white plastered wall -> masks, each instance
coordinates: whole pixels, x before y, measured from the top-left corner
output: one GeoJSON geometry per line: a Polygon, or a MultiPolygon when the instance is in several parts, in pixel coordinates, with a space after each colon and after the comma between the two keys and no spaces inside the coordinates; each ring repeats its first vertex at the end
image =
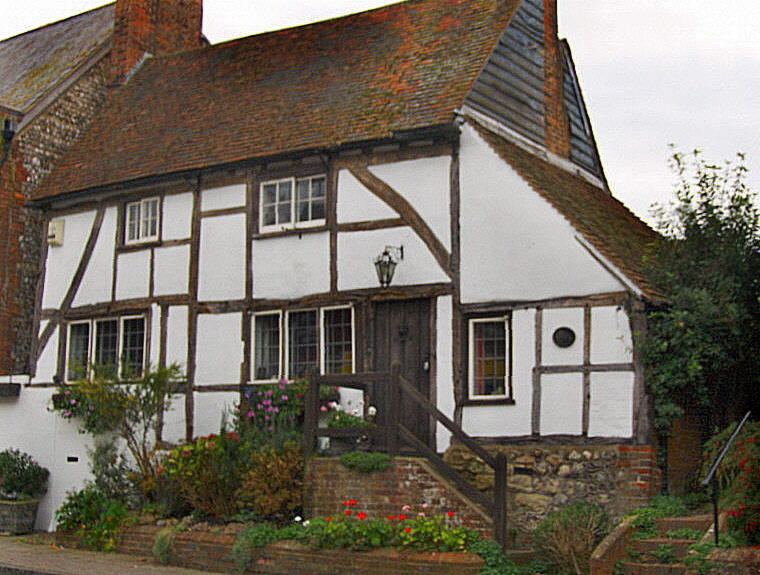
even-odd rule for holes
{"type": "Polygon", "coordinates": [[[544,374],[541,379],[541,400],[540,435],[564,434],[571,435],[581,435],[583,428],[583,376],[579,373],[565,373],[561,374],[544,374]]]}
{"type": "MultiPolygon", "coordinates": [[[[454,407],[455,409],[453,378],[452,335],[453,297],[449,296],[443,296],[436,299],[436,348],[435,352],[436,372],[436,398],[437,408],[451,419],[454,419],[454,407]]],[[[437,424],[436,431],[437,452],[443,452],[450,444],[451,434],[442,424],[437,424]]]]}
{"type": "Polygon", "coordinates": [[[120,300],[124,299],[143,298],[148,297],[149,293],[150,279],[150,264],[151,254],[149,249],[143,249],[138,251],[118,254],[117,267],[116,298],[120,300]]]}
{"type": "Polygon", "coordinates": [[[45,283],[43,293],[43,308],[59,308],[67,292],[75,272],[78,266],[88,239],[95,216],[94,210],[81,213],[53,219],[55,220],[61,219],[65,222],[63,246],[52,246],[48,249],[45,274],[45,283]]]}
{"type": "Polygon", "coordinates": [[[172,247],[155,248],[154,279],[154,295],[184,294],[188,292],[190,246],[172,246],[172,247]]]}
{"type": "Polygon", "coordinates": [[[371,192],[347,170],[341,170],[338,175],[337,218],[339,223],[344,223],[394,218],[398,218],[399,214],[371,192]]]}
{"type": "Polygon", "coordinates": [[[74,307],[110,301],[113,277],[113,262],[114,246],[117,230],[117,207],[110,207],[104,212],[104,217],[97,241],[84,274],[79,288],[73,302],[74,307]]]}
{"type": "Polygon", "coordinates": [[[505,162],[495,154],[470,126],[465,125],[462,129],[460,158],[461,162],[461,257],[462,301],[466,303],[495,300],[529,300],[620,291],[625,287],[600,265],[576,240],[577,233],[562,215],[537,193],[505,162]]]}
{"type": "MultiPolygon", "coordinates": [[[[239,394],[232,392],[216,392],[212,393],[194,393],[195,414],[194,425],[194,432],[196,436],[201,436],[219,433],[223,415],[226,411],[228,415],[239,401],[239,394]]],[[[231,420],[227,417],[228,431],[231,420]]]]}
{"type": "Polygon", "coordinates": [[[592,363],[627,363],[632,361],[632,351],[633,347],[629,319],[627,314],[621,306],[604,306],[592,308],[592,326],[590,355],[592,363]]]}
{"type": "Polygon", "coordinates": [[[340,290],[345,290],[378,287],[378,280],[373,261],[387,245],[397,246],[404,245],[404,259],[398,262],[391,285],[397,286],[450,281],[449,277],[445,274],[425,244],[410,227],[402,227],[369,231],[339,233],[338,239],[338,285],[340,290]]]}
{"type": "Polygon", "coordinates": [[[163,203],[162,226],[162,240],[180,240],[189,238],[191,234],[193,199],[193,193],[182,193],[180,194],[168,195],[164,197],[163,203]]]}
{"type": "Polygon", "coordinates": [[[614,372],[592,373],[590,377],[590,390],[589,423],[588,436],[593,437],[630,437],[633,433],[633,414],[632,410],[634,383],[634,372],[614,372]]]}
{"type": "MultiPolygon", "coordinates": [[[[42,349],[36,366],[36,373],[32,380],[33,383],[37,383],[44,382],[48,383],[53,381],[53,377],[57,374],[58,344],[58,339],[61,328],[56,328],[53,333],[44,349],[42,349]]],[[[40,322],[39,334],[42,334],[48,323],[47,319],[40,322]]]]}
{"type": "Polygon", "coordinates": [[[243,358],[243,345],[241,339],[241,316],[238,312],[227,314],[203,314],[198,317],[196,354],[196,366],[195,383],[203,385],[226,384],[238,383],[240,379],[240,368],[243,358]]]}
{"type": "Polygon", "coordinates": [[[246,183],[240,183],[231,185],[203,190],[201,193],[201,207],[202,211],[218,210],[239,207],[246,205],[246,183]]]}
{"type": "Polygon", "coordinates": [[[584,308],[572,308],[544,309],[542,320],[542,365],[581,365],[584,360],[583,352],[584,346],[584,308]],[[575,341],[569,347],[563,348],[556,345],[553,341],[553,335],[556,330],[563,327],[571,329],[575,335],[575,341]]]}
{"type": "Polygon", "coordinates": [[[204,218],[201,223],[198,296],[201,301],[214,301],[242,299],[245,295],[246,237],[246,218],[244,213],[232,215],[204,218]]]}
{"type": "Polygon", "coordinates": [[[253,240],[253,290],[255,298],[284,299],[301,297],[312,294],[329,292],[330,287],[330,253],[329,234],[321,232],[253,240]]]}

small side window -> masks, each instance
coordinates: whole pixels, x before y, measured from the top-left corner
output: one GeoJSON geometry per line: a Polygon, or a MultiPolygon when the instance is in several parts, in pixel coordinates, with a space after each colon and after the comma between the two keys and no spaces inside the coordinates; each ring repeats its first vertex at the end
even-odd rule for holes
{"type": "Polygon", "coordinates": [[[157,240],[159,235],[160,213],[160,198],[154,197],[135,202],[127,203],[126,208],[125,243],[130,244],[139,243],[148,241],[157,240]]]}
{"type": "Polygon", "coordinates": [[[503,317],[470,318],[468,328],[468,395],[470,400],[511,399],[511,386],[510,377],[511,369],[510,360],[511,350],[509,317],[503,317]]]}

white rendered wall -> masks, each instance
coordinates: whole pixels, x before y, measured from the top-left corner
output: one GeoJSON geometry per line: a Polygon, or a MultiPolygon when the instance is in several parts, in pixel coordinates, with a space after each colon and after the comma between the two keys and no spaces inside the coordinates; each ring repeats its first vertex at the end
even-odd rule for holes
{"type": "Polygon", "coordinates": [[[632,361],[632,343],[629,319],[622,307],[607,306],[592,308],[591,354],[591,363],[627,363],[632,361]]]}
{"type": "Polygon", "coordinates": [[[188,308],[185,306],[173,306],[168,308],[167,341],[166,359],[168,365],[175,363],[179,364],[184,372],[186,370],[188,343],[188,308]]]}
{"type": "Polygon", "coordinates": [[[206,211],[240,207],[246,205],[246,183],[240,183],[216,188],[206,189],[201,192],[201,207],[202,211],[206,211]]]}
{"type": "Polygon", "coordinates": [[[392,282],[393,286],[411,285],[427,283],[449,282],[450,278],[444,273],[427,247],[411,228],[404,227],[369,231],[340,233],[338,237],[338,285],[340,290],[345,290],[378,287],[377,275],[373,264],[374,260],[383,250],[386,245],[398,246],[404,245],[404,259],[399,262],[392,282]]]}
{"type": "Polygon", "coordinates": [[[620,291],[625,288],[586,252],[575,238],[578,234],[565,219],[506,163],[494,153],[470,127],[466,125],[462,127],[461,148],[461,269],[463,302],[502,300],[537,299],[620,291]]]}
{"type": "Polygon", "coordinates": [[[633,433],[633,404],[634,372],[601,372],[603,373],[591,373],[590,388],[589,427],[588,432],[589,437],[631,437],[633,433]]]}
{"type": "Polygon", "coordinates": [[[338,223],[375,220],[393,218],[398,218],[399,214],[366,188],[347,170],[340,170],[338,178],[337,213],[338,223]]]}
{"type": "Polygon", "coordinates": [[[194,430],[195,436],[202,436],[219,433],[223,413],[227,412],[227,429],[230,430],[231,419],[229,416],[240,398],[238,393],[232,392],[218,392],[214,393],[194,393],[195,414],[194,423],[194,430]]]}
{"type": "Polygon", "coordinates": [[[168,409],[164,412],[164,422],[162,436],[163,441],[174,443],[179,443],[185,440],[186,429],[185,414],[185,397],[183,393],[172,396],[168,409]]]}
{"type": "Polygon", "coordinates": [[[110,301],[113,277],[113,257],[117,231],[117,207],[106,208],[99,235],[88,265],[83,276],[82,281],[73,302],[74,307],[110,301]]]}
{"type": "Polygon", "coordinates": [[[306,233],[301,235],[289,235],[282,237],[253,240],[253,290],[255,298],[282,299],[297,298],[311,294],[328,292],[330,288],[330,258],[329,233],[306,233]]]}
{"type": "Polygon", "coordinates": [[[245,214],[235,214],[233,215],[205,218],[201,221],[201,235],[199,265],[199,299],[203,301],[214,301],[242,299],[245,295],[245,281],[246,219],[245,214]]]}
{"type": "MultiPolygon", "coordinates": [[[[438,297],[436,303],[436,349],[435,353],[436,373],[436,378],[434,383],[436,387],[436,403],[439,410],[453,420],[455,404],[454,395],[452,361],[452,329],[453,301],[451,296],[438,297]]],[[[451,436],[449,431],[440,424],[436,424],[436,432],[437,452],[444,452],[449,445],[451,436]]]]}
{"type": "Polygon", "coordinates": [[[18,398],[5,398],[0,401],[0,449],[17,448],[33,456],[41,465],[49,470],[48,491],[41,500],[35,527],[42,530],[52,530],[55,524],[54,513],[64,500],[67,491],[80,488],[86,479],[90,477],[87,450],[90,445],[90,436],[79,433],[77,425],[48,410],[54,390],[50,388],[23,388],[18,398]],[[67,462],[67,456],[78,457],[78,462],[67,462]]]}
{"type": "Polygon", "coordinates": [[[132,252],[118,254],[117,266],[116,299],[144,298],[149,296],[150,274],[150,261],[151,255],[149,249],[132,252]]]}
{"type": "Polygon", "coordinates": [[[161,341],[160,342],[161,326],[161,308],[156,304],[152,304],[150,310],[150,322],[151,320],[150,330],[148,334],[149,339],[148,354],[146,358],[146,364],[155,369],[158,365],[161,341]]]}
{"type": "Polygon", "coordinates": [[[200,384],[231,384],[240,382],[240,368],[243,358],[243,347],[241,339],[241,315],[236,313],[228,314],[203,314],[198,317],[195,383],[200,384]]]}
{"type": "Polygon", "coordinates": [[[164,197],[163,202],[162,225],[162,240],[178,240],[190,238],[191,234],[193,199],[193,193],[181,193],[183,194],[168,195],[164,197]]]}
{"type": "Polygon", "coordinates": [[[64,238],[62,246],[49,246],[47,256],[42,308],[59,308],[66,293],[82,256],[95,216],[94,210],[78,214],[69,215],[52,220],[64,220],[64,238]]]}
{"type": "MultiPolygon", "coordinates": [[[[53,376],[57,374],[58,340],[60,328],[56,328],[53,333],[44,349],[42,350],[36,366],[36,374],[31,382],[43,382],[47,383],[52,382],[53,376]]],[[[39,334],[42,334],[48,322],[44,320],[40,322],[39,334]]]]}
{"type": "Polygon", "coordinates": [[[188,293],[190,246],[175,246],[171,247],[156,248],[154,255],[154,295],[160,295],[183,294],[188,293]]]}
{"type": "Polygon", "coordinates": [[[561,308],[559,309],[544,309],[542,320],[542,365],[583,365],[584,312],[583,308],[561,308]],[[562,327],[569,327],[575,334],[575,341],[571,346],[564,348],[557,346],[552,339],[555,330],[562,327]]]}
{"type": "Polygon", "coordinates": [[[451,159],[448,155],[393,163],[369,167],[370,171],[404,197],[431,228],[440,241],[450,250],[450,169],[451,159]]]}
{"type": "Polygon", "coordinates": [[[466,406],[463,411],[463,429],[469,434],[477,436],[522,436],[531,434],[531,425],[533,398],[532,369],[535,364],[534,357],[534,334],[535,310],[516,310],[512,315],[513,349],[512,380],[514,405],[474,406],[466,406]]]}
{"type": "Polygon", "coordinates": [[[583,427],[583,379],[581,373],[570,373],[566,374],[544,374],[541,378],[541,397],[540,430],[541,435],[563,434],[574,435],[582,435],[583,427]]]}

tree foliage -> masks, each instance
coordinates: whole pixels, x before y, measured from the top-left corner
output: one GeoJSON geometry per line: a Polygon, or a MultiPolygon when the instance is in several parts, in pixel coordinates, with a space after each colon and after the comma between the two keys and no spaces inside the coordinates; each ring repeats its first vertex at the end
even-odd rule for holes
{"type": "Polygon", "coordinates": [[[743,154],[721,166],[707,163],[697,151],[688,156],[675,152],[670,161],[677,178],[674,203],[667,207],[657,206],[655,212],[663,238],[648,256],[652,276],[666,303],[649,310],[646,336],[643,343],[643,356],[647,369],[647,379],[655,399],[655,424],[662,435],[668,435],[674,419],[680,416],[687,404],[702,409],[710,426],[725,425],[738,410],[745,409],[757,400],[760,366],[758,350],[760,321],[760,220],[756,203],[757,197],[746,185],[747,170],[743,154]]]}

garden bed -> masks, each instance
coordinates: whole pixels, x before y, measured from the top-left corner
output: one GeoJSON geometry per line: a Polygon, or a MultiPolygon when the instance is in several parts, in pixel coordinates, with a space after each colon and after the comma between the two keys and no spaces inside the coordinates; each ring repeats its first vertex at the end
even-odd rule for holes
{"type": "MultiPolygon", "coordinates": [[[[381,549],[365,552],[356,552],[341,550],[315,550],[293,541],[281,541],[262,548],[260,555],[254,559],[254,566],[246,572],[273,575],[342,575],[404,575],[409,574],[474,575],[480,572],[484,564],[483,559],[476,555],[466,553],[414,552],[391,549],[381,549]]],[[[172,543],[168,564],[213,572],[235,572],[235,565],[231,555],[235,538],[232,534],[193,530],[177,534],[172,543]]],[[[152,556],[152,549],[155,539],[163,528],[150,525],[137,525],[123,529],[117,548],[119,552],[142,556],[152,556]]],[[[58,532],[56,536],[56,543],[65,547],[81,547],[81,539],[74,535],[58,532]]]]}

